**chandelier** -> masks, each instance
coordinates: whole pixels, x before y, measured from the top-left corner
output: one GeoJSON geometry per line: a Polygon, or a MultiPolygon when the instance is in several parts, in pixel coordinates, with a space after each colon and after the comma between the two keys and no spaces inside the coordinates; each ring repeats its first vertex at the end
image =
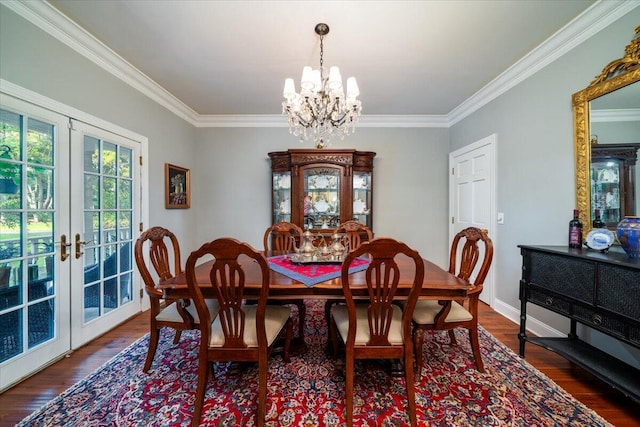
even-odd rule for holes
{"type": "Polygon", "coordinates": [[[348,77],[347,82],[346,98],[344,92],[339,67],[330,67],[328,74],[323,65],[323,37],[329,33],[329,25],[322,23],[315,25],[315,31],[320,37],[320,69],[313,69],[309,65],[303,68],[300,86],[300,93],[296,93],[294,81],[291,77],[285,80],[283,95],[283,113],[288,115],[289,130],[291,134],[300,138],[301,142],[313,139],[316,148],[320,149],[328,146],[331,138],[335,135],[342,137],[353,133],[361,111],[361,102],[355,98],[360,94],[355,77],[348,77]]]}

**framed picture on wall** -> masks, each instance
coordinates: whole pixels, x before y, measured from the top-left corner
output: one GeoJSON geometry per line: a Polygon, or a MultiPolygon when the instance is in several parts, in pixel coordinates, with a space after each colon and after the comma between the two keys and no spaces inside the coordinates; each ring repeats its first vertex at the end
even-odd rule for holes
{"type": "Polygon", "coordinates": [[[190,173],[189,169],[166,163],[165,166],[165,207],[168,209],[185,209],[190,207],[190,173]]]}

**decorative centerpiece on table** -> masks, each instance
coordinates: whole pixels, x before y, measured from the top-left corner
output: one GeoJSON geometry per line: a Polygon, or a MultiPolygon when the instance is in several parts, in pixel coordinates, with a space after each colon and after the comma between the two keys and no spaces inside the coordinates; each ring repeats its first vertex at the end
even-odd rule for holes
{"type": "Polygon", "coordinates": [[[323,235],[317,234],[313,234],[311,231],[307,230],[303,233],[300,245],[296,247],[294,241],[294,253],[289,256],[291,261],[295,263],[341,263],[347,251],[347,247],[343,243],[345,234],[335,233],[331,236],[331,243],[328,245],[323,235]],[[317,246],[313,243],[319,239],[319,245],[317,246]]]}

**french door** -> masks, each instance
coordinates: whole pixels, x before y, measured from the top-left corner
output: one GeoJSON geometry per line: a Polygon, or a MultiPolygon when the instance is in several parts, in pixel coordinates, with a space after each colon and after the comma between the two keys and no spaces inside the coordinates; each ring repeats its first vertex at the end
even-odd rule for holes
{"type": "Polygon", "coordinates": [[[2,94],[0,106],[0,391],[4,389],[106,331],[140,310],[140,287],[133,273],[132,248],[135,237],[133,224],[138,224],[140,175],[138,163],[140,144],[116,134],[72,120],[66,116],[2,94]]]}
{"type": "Polygon", "coordinates": [[[133,262],[134,224],[140,223],[136,200],[139,205],[139,175],[138,170],[139,144],[129,139],[81,122],[71,120],[70,168],[71,172],[70,192],[71,212],[70,246],[71,252],[71,275],[75,279],[71,296],[71,348],[77,348],[136,313],[140,310],[140,286],[134,286],[133,262]]]}

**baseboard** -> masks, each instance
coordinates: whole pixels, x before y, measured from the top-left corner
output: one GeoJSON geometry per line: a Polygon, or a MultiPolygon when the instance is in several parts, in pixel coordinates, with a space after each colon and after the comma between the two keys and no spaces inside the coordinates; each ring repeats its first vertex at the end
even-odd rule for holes
{"type": "MultiPolygon", "coordinates": [[[[531,316],[527,314],[526,326],[527,324],[527,331],[532,333],[540,337],[566,337],[566,334],[551,327],[531,316]]],[[[510,320],[514,323],[518,325],[520,324],[520,310],[496,298],[493,306],[493,310],[510,320]]]]}

